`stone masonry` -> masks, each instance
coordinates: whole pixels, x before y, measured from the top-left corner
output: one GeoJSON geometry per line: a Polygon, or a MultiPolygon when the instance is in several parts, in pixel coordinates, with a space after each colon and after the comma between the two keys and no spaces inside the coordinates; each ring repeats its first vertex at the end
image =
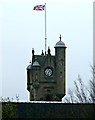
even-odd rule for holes
{"type": "Polygon", "coordinates": [[[46,54],[43,53],[43,50],[41,55],[37,55],[33,54],[35,53],[34,49],[32,49],[32,61],[27,68],[27,89],[30,93],[30,101],[61,101],[62,97],[66,96],[65,95],[65,83],[66,85],[65,80],[66,63],[66,47],[64,43],[64,42],[61,41],[61,36],[60,34],[60,39],[56,44],[54,48],[55,48],[55,55],[51,55],[50,48],[48,48],[48,53],[46,54]]]}

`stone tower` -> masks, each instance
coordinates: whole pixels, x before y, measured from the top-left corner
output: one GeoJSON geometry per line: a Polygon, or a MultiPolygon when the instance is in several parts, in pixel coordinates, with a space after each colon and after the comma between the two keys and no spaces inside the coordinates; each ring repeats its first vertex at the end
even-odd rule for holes
{"type": "Polygon", "coordinates": [[[34,52],[35,52],[33,48],[32,52],[32,62],[27,68],[27,89],[30,93],[30,101],[61,101],[62,97],[66,96],[65,95],[65,74],[66,62],[65,64],[66,58],[66,47],[64,43],[64,42],[61,41],[61,36],[60,34],[60,39],[56,44],[54,48],[55,48],[55,55],[51,55],[51,52],[49,47],[48,49],[48,53],[44,55],[43,50],[41,54],[42,55],[35,55],[34,52]]]}

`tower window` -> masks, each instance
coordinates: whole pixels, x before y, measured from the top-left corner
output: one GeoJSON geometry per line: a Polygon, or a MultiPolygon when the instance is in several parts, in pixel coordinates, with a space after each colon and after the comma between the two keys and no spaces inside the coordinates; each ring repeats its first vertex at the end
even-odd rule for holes
{"type": "Polygon", "coordinates": [[[51,101],[52,99],[51,95],[48,95],[47,93],[46,97],[46,101],[51,101]]]}
{"type": "Polygon", "coordinates": [[[40,98],[41,102],[43,99],[44,98],[40,98]]]}
{"type": "Polygon", "coordinates": [[[50,94],[50,90],[47,90],[47,93],[50,94]]]}
{"type": "Polygon", "coordinates": [[[62,78],[62,72],[60,72],[60,78],[62,78]]]}
{"type": "Polygon", "coordinates": [[[36,73],[35,78],[36,80],[38,77],[36,73]]]}
{"type": "Polygon", "coordinates": [[[63,59],[61,59],[60,62],[61,65],[63,65],[63,59]]]}

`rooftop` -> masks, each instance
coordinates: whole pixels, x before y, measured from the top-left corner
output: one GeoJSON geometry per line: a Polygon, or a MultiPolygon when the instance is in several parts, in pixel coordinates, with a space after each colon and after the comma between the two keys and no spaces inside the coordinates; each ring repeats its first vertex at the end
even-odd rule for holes
{"type": "Polygon", "coordinates": [[[60,38],[59,36],[60,40],[56,43],[55,48],[58,47],[66,47],[64,42],[61,41],[61,36],[60,34],[60,38]]]}

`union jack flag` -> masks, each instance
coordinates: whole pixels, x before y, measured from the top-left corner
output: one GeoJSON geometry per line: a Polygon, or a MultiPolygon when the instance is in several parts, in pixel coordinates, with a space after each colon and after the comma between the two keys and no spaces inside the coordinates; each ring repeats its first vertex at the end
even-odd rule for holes
{"type": "Polygon", "coordinates": [[[45,9],[45,5],[37,5],[32,9],[35,10],[41,11],[45,9]]]}

